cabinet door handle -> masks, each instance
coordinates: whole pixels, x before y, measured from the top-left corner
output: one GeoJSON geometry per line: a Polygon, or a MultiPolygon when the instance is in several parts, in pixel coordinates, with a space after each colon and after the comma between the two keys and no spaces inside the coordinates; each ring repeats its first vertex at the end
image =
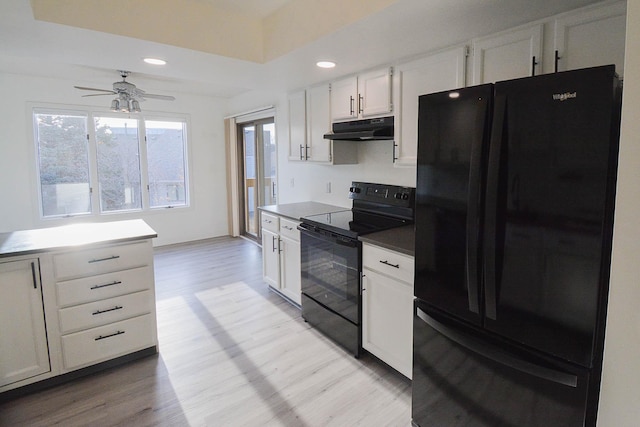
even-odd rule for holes
{"type": "Polygon", "coordinates": [[[538,62],[536,61],[536,57],[535,54],[532,58],[532,64],[531,75],[534,76],[535,76],[536,65],[538,65],[538,62]]]}
{"type": "Polygon", "coordinates": [[[559,61],[561,58],[558,50],[555,50],[555,57],[554,72],[558,73],[558,69],[559,61]]]}
{"type": "Polygon", "coordinates": [[[118,310],[123,309],[123,306],[117,306],[117,305],[114,307],[109,309],[103,310],[96,310],[96,311],[91,314],[93,315],[97,315],[109,312],[118,310]]]}
{"type": "Polygon", "coordinates": [[[282,252],[281,243],[282,241],[279,237],[278,240],[278,253],[281,253],[282,252]]]}
{"type": "Polygon", "coordinates": [[[120,284],[123,282],[119,281],[115,281],[108,283],[99,285],[95,285],[90,288],[90,290],[93,290],[111,286],[120,284]]]}
{"type": "Polygon", "coordinates": [[[364,100],[362,95],[359,95],[358,108],[359,114],[363,113],[363,108],[364,100]]]}
{"type": "Polygon", "coordinates": [[[396,152],[398,146],[399,145],[394,142],[393,146],[393,150],[392,155],[393,159],[392,160],[394,164],[398,159],[396,152]]]}
{"type": "Polygon", "coordinates": [[[89,260],[88,263],[95,263],[100,262],[117,259],[121,257],[117,255],[115,255],[108,257],[104,258],[96,259],[89,260]]]}
{"type": "Polygon", "coordinates": [[[300,153],[300,160],[303,160],[303,146],[301,143],[299,147],[300,153]]]}
{"type": "Polygon", "coordinates": [[[399,264],[392,264],[390,263],[386,260],[379,260],[380,263],[387,265],[394,268],[399,268],[399,264]]]}
{"type": "Polygon", "coordinates": [[[354,114],[354,100],[353,96],[350,96],[350,115],[353,116],[354,114]]]}
{"type": "Polygon", "coordinates": [[[37,283],[35,267],[35,262],[31,262],[31,267],[33,284],[33,288],[36,289],[37,289],[37,283]]]}
{"type": "Polygon", "coordinates": [[[275,252],[276,250],[276,244],[275,246],[276,237],[274,236],[272,236],[272,252],[275,252]]]}
{"type": "Polygon", "coordinates": [[[118,331],[112,334],[107,335],[103,336],[101,335],[93,339],[96,341],[98,341],[126,333],[123,331],[118,330],[118,331]]]}

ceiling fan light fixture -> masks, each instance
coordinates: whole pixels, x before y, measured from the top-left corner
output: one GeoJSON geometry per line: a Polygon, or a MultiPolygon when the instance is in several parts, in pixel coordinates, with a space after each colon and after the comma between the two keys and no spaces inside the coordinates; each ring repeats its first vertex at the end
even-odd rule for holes
{"type": "Polygon", "coordinates": [[[148,57],[143,58],[143,60],[145,63],[153,65],[165,65],[168,63],[164,60],[159,58],[148,57]]]}
{"type": "Polygon", "coordinates": [[[141,112],[140,106],[138,101],[136,100],[132,100],[131,105],[131,111],[137,113],[141,112]]]}
{"type": "Polygon", "coordinates": [[[110,110],[116,112],[114,111],[119,111],[120,105],[120,103],[118,99],[117,98],[113,100],[112,101],[110,110]]]}

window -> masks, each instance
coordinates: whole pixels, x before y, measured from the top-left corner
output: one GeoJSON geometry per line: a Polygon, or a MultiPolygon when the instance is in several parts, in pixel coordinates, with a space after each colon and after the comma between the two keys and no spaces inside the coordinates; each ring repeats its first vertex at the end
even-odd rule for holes
{"type": "Polygon", "coordinates": [[[42,218],[137,211],[148,209],[188,206],[188,193],[186,145],[186,120],[173,118],[157,120],[78,112],[44,110],[36,109],[33,114],[37,153],[37,167],[42,218]]]}
{"type": "Polygon", "coordinates": [[[148,170],[149,190],[150,207],[163,207],[182,206],[186,204],[186,195],[185,178],[186,174],[185,151],[185,123],[173,121],[153,121],[149,120],[145,122],[146,132],[148,170]]]}

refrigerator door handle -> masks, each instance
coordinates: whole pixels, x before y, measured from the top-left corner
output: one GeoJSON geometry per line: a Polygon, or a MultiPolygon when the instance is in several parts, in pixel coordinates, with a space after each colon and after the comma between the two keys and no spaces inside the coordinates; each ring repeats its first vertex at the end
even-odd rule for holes
{"type": "Polygon", "coordinates": [[[577,388],[578,382],[578,377],[573,374],[542,366],[521,359],[492,345],[481,342],[466,334],[456,331],[433,318],[423,311],[420,307],[416,307],[416,312],[417,316],[431,327],[444,336],[471,351],[503,365],[507,366],[524,373],[552,382],[568,386],[573,388],[577,388]]]}
{"type": "Polygon", "coordinates": [[[496,256],[498,240],[496,236],[497,230],[499,194],[500,166],[503,148],[507,135],[506,125],[507,101],[505,96],[496,96],[495,101],[494,118],[491,136],[487,177],[485,228],[484,233],[484,260],[485,310],[486,316],[493,320],[497,320],[497,304],[498,294],[497,289],[496,256]]]}
{"type": "Polygon", "coordinates": [[[479,108],[477,113],[475,127],[482,132],[478,138],[473,141],[472,145],[470,161],[469,186],[467,205],[468,209],[466,223],[466,274],[467,272],[466,280],[469,311],[480,314],[479,297],[479,291],[480,279],[478,271],[478,264],[479,230],[480,224],[478,220],[481,203],[480,198],[482,181],[481,176],[481,171],[483,159],[483,138],[486,133],[485,124],[487,121],[487,111],[483,108],[479,108]]]}

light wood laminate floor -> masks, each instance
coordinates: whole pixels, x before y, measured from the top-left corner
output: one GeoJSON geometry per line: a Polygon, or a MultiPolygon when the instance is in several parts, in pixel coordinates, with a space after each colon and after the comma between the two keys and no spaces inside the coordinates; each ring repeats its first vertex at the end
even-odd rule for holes
{"type": "Polygon", "coordinates": [[[410,427],[410,381],[369,355],[356,359],[306,324],[296,308],[271,291],[262,280],[261,249],[247,240],[226,237],[155,249],[156,292],[160,354],[0,404],[0,426],[81,426],[393,426],[410,427]]]}

